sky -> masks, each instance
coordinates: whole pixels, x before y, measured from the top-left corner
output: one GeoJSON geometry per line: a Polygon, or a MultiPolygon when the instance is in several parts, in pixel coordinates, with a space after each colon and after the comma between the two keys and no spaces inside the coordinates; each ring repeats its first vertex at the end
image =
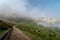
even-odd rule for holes
{"type": "Polygon", "coordinates": [[[10,15],[15,16],[13,15],[17,16],[15,15],[22,16],[27,16],[28,18],[28,16],[33,18],[42,17],[49,17],[56,18],[60,18],[60,0],[0,0],[0,15],[8,16],[12,16],[10,15]]]}

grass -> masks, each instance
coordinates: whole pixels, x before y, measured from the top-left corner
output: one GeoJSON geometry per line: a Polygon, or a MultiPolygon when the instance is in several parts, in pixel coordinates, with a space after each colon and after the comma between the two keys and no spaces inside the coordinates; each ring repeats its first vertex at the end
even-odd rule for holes
{"type": "Polygon", "coordinates": [[[9,28],[12,28],[14,24],[5,22],[1,20],[0,21],[0,36],[4,34],[9,28]]]}
{"type": "Polygon", "coordinates": [[[4,32],[8,31],[6,30],[0,30],[0,36],[4,34],[4,32]]]}
{"type": "Polygon", "coordinates": [[[51,30],[51,28],[45,27],[41,25],[37,25],[36,23],[30,23],[26,22],[22,22],[16,26],[18,28],[24,33],[29,36],[32,40],[60,40],[60,35],[55,32],[56,31],[51,30]]]}

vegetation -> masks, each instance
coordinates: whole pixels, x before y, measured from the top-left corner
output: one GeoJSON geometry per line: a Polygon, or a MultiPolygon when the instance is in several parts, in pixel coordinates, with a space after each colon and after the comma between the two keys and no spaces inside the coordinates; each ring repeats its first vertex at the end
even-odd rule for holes
{"type": "Polygon", "coordinates": [[[11,28],[14,24],[8,23],[1,20],[0,21],[0,29],[4,30],[5,29],[11,28]]]}
{"type": "Polygon", "coordinates": [[[30,22],[19,22],[21,23],[16,26],[18,28],[27,35],[33,40],[60,40],[60,34],[57,33],[50,28],[42,26],[43,25],[37,25],[36,23],[32,22],[28,23],[30,22]]]}
{"type": "MultiPolygon", "coordinates": [[[[34,20],[28,19],[28,20],[23,18],[19,18],[15,19],[12,18],[13,22],[15,20],[18,24],[19,22],[21,23],[15,26],[21,30],[21,31],[27,35],[33,40],[60,40],[60,29],[58,28],[53,28],[45,27],[41,25],[37,25],[37,24],[32,21],[34,20]],[[52,31],[52,29],[53,29],[53,30],[52,31]]],[[[3,30],[8,30],[6,29],[10,28],[15,24],[8,23],[0,20],[0,34],[1,34],[5,31],[3,30]]],[[[11,21],[10,18],[9,20],[11,21]]]]}
{"type": "Polygon", "coordinates": [[[0,36],[4,34],[4,32],[5,32],[9,29],[7,28],[11,28],[14,24],[8,23],[1,20],[0,21],[0,36]]]}
{"type": "Polygon", "coordinates": [[[6,30],[0,30],[0,36],[4,34],[5,31],[8,31],[6,30]]]}

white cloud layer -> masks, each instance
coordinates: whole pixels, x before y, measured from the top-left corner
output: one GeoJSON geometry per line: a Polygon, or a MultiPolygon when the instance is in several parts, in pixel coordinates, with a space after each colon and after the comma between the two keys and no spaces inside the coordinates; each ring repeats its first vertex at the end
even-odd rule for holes
{"type": "Polygon", "coordinates": [[[46,16],[44,12],[40,10],[37,9],[39,8],[34,8],[30,11],[28,11],[27,7],[29,4],[27,1],[29,0],[0,0],[0,14],[4,15],[5,16],[16,16],[17,15],[22,16],[20,15],[24,16],[37,17],[42,17],[40,16],[45,17],[46,16]]]}

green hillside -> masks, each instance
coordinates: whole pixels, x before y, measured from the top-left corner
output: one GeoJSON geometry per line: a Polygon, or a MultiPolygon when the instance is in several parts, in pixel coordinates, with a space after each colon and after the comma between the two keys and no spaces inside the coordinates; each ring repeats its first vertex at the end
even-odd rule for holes
{"type": "MultiPolygon", "coordinates": [[[[27,22],[19,22],[21,23],[16,26],[18,28],[27,35],[33,40],[60,40],[60,34],[57,33],[50,28],[49,27],[45,27],[41,25],[37,25],[36,23],[30,22],[31,23],[27,22]]],[[[55,28],[54,30],[56,30],[55,28]]]]}
{"type": "Polygon", "coordinates": [[[15,24],[8,23],[1,20],[0,21],[0,36],[4,34],[5,30],[6,31],[14,25],[15,24]]]}
{"type": "Polygon", "coordinates": [[[0,22],[0,30],[2,28],[3,29],[7,29],[13,26],[14,24],[2,21],[1,19],[0,22]]]}

